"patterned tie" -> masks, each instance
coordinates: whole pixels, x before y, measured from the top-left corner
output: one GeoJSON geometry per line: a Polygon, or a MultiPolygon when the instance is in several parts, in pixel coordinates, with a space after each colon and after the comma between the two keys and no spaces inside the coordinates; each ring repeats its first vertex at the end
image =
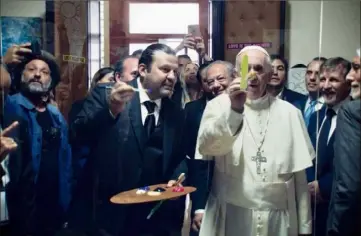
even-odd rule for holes
{"type": "Polygon", "coordinates": [[[324,122],[321,128],[320,133],[318,139],[318,152],[317,154],[318,158],[323,158],[323,154],[324,156],[327,151],[328,141],[329,134],[331,127],[332,117],[337,114],[335,112],[333,109],[327,109],[326,113],[326,117],[324,122]]]}
{"type": "Polygon", "coordinates": [[[306,125],[307,127],[309,124],[310,118],[313,113],[314,113],[317,102],[317,100],[312,100],[311,102],[310,100],[310,104],[309,106],[306,110],[304,114],[304,117],[306,125]]]}
{"type": "Polygon", "coordinates": [[[147,101],[143,103],[147,109],[148,113],[148,114],[145,120],[144,127],[146,131],[146,132],[148,139],[154,130],[155,126],[155,117],[154,113],[156,105],[155,103],[150,101],[147,101]]]}

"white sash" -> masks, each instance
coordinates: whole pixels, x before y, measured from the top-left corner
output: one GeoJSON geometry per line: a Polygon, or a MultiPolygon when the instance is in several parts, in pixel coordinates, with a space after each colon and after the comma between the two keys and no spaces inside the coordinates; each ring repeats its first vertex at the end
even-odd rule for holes
{"type": "Polygon", "coordinates": [[[294,202],[295,194],[294,177],[292,177],[287,182],[279,183],[256,182],[250,183],[251,182],[244,183],[240,180],[226,174],[215,170],[214,173],[212,187],[212,194],[222,201],[247,209],[268,210],[272,209],[285,210],[289,209],[288,202],[294,202]]]}

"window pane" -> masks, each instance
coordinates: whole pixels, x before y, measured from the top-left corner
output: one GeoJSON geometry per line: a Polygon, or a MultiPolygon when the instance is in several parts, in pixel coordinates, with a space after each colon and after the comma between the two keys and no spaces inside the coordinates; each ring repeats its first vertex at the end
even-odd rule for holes
{"type": "MultiPolygon", "coordinates": [[[[179,39],[181,38],[177,39],[161,39],[160,38],[159,43],[165,44],[169,46],[174,49],[180,44],[183,39],[179,39]]],[[[191,60],[194,62],[198,63],[199,59],[198,53],[194,50],[190,49],[188,49],[188,56],[190,56],[191,60]]],[[[177,55],[181,55],[185,54],[185,50],[183,49],[177,53],[177,55]]]]}
{"type": "Polygon", "coordinates": [[[135,51],[140,49],[143,50],[147,48],[150,44],[151,43],[137,43],[133,44],[129,44],[129,55],[130,55],[135,51]]]}
{"type": "MultiPolygon", "coordinates": [[[[159,39],[159,43],[165,44],[174,49],[181,43],[182,39],[178,38],[180,39],[159,39]]],[[[151,43],[138,43],[136,44],[129,44],[129,54],[131,54],[135,51],[139,49],[141,49],[143,50],[147,48],[150,44],[151,43]]],[[[194,62],[198,63],[199,58],[198,53],[194,50],[188,49],[188,54],[192,60],[194,62]]],[[[179,55],[185,54],[185,50],[183,49],[176,54],[179,55]]]]}
{"type": "Polygon", "coordinates": [[[192,25],[199,24],[199,5],[196,3],[129,3],[129,32],[132,34],[186,34],[188,30],[187,26],[192,25]]]}

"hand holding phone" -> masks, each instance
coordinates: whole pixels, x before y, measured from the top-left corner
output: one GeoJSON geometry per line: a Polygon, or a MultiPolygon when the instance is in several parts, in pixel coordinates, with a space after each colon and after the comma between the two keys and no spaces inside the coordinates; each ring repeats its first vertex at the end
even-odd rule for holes
{"type": "Polygon", "coordinates": [[[39,42],[35,40],[30,43],[25,43],[27,44],[20,45],[20,49],[23,48],[25,48],[22,50],[18,50],[18,52],[17,53],[22,56],[26,56],[30,54],[31,54],[36,56],[41,55],[41,48],[39,42]],[[25,49],[29,49],[27,50],[23,50],[25,49]]]}
{"type": "Polygon", "coordinates": [[[33,52],[29,48],[31,44],[29,43],[23,43],[25,44],[13,45],[7,49],[6,53],[3,58],[3,63],[7,65],[11,65],[21,63],[25,58],[25,56],[30,54],[33,52]]]}
{"type": "Polygon", "coordinates": [[[30,48],[32,52],[33,55],[41,55],[41,47],[39,42],[37,41],[33,41],[31,44],[30,48]]]}
{"type": "Polygon", "coordinates": [[[192,35],[194,38],[198,37],[202,37],[199,25],[188,25],[188,34],[192,35]]]}
{"type": "Polygon", "coordinates": [[[195,39],[194,38],[191,34],[187,34],[184,39],[183,42],[183,44],[184,48],[195,49],[196,45],[195,39]]]}

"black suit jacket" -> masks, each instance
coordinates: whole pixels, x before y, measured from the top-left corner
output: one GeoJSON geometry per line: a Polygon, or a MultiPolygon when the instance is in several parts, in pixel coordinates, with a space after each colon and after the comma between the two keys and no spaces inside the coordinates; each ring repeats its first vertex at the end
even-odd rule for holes
{"type": "Polygon", "coordinates": [[[199,127],[201,122],[202,116],[208,100],[204,97],[201,99],[187,103],[185,107],[186,118],[187,136],[187,146],[186,144],[187,155],[189,158],[188,162],[189,172],[189,184],[197,188],[198,190],[191,194],[192,204],[192,214],[196,210],[205,208],[209,193],[212,180],[214,165],[214,161],[195,160],[194,157],[199,127]]]}
{"type": "Polygon", "coordinates": [[[361,155],[361,100],[356,100],[345,104],[338,112],[336,133],[335,135],[334,152],[335,150],[334,169],[335,173],[334,178],[333,188],[328,221],[328,235],[346,236],[347,235],[361,235],[361,229],[360,225],[361,219],[361,155]]]}
{"type": "Polygon", "coordinates": [[[307,101],[307,96],[289,89],[285,87],[282,94],[281,99],[286,101],[292,104],[296,107],[301,110],[302,113],[302,115],[307,101]]]}
{"type": "MultiPolygon", "coordinates": [[[[306,169],[307,179],[309,183],[315,180],[319,181],[318,182],[321,196],[324,200],[316,205],[311,206],[316,207],[317,217],[313,224],[315,235],[325,235],[327,226],[328,209],[330,201],[330,197],[332,189],[333,177],[333,167],[334,153],[333,146],[336,129],[331,136],[328,143],[325,155],[317,156],[317,165],[316,164],[316,157],[313,161],[313,166],[306,169]],[[316,170],[316,165],[317,167],[317,176],[315,176],[316,170]]],[[[319,133],[323,121],[326,114],[326,106],[323,106],[319,111],[312,114],[310,120],[308,128],[309,135],[314,148],[316,151],[317,139],[317,130],[319,133]]]]}
{"type": "MultiPolygon", "coordinates": [[[[85,100],[82,109],[71,126],[72,134],[76,141],[91,148],[91,158],[86,165],[92,165],[93,177],[93,218],[98,229],[105,231],[110,235],[120,235],[126,226],[131,227],[125,220],[132,212],[134,206],[117,205],[110,203],[109,199],[114,195],[120,192],[139,187],[139,183],[142,171],[143,150],[145,146],[146,138],[142,121],[139,94],[136,93],[123,112],[115,120],[110,113],[107,99],[109,92],[109,84],[102,84],[97,86],[85,100]]],[[[172,179],[176,179],[180,173],[187,173],[187,168],[183,146],[184,112],[169,99],[163,99],[160,113],[164,120],[163,153],[164,153],[162,166],[163,174],[162,178],[165,183],[172,179]]],[[[165,220],[164,226],[181,228],[184,214],[184,198],[177,201],[166,202],[159,211],[169,211],[169,216],[165,220]]],[[[133,80],[130,85],[137,88],[137,81],[133,80]]]]}

